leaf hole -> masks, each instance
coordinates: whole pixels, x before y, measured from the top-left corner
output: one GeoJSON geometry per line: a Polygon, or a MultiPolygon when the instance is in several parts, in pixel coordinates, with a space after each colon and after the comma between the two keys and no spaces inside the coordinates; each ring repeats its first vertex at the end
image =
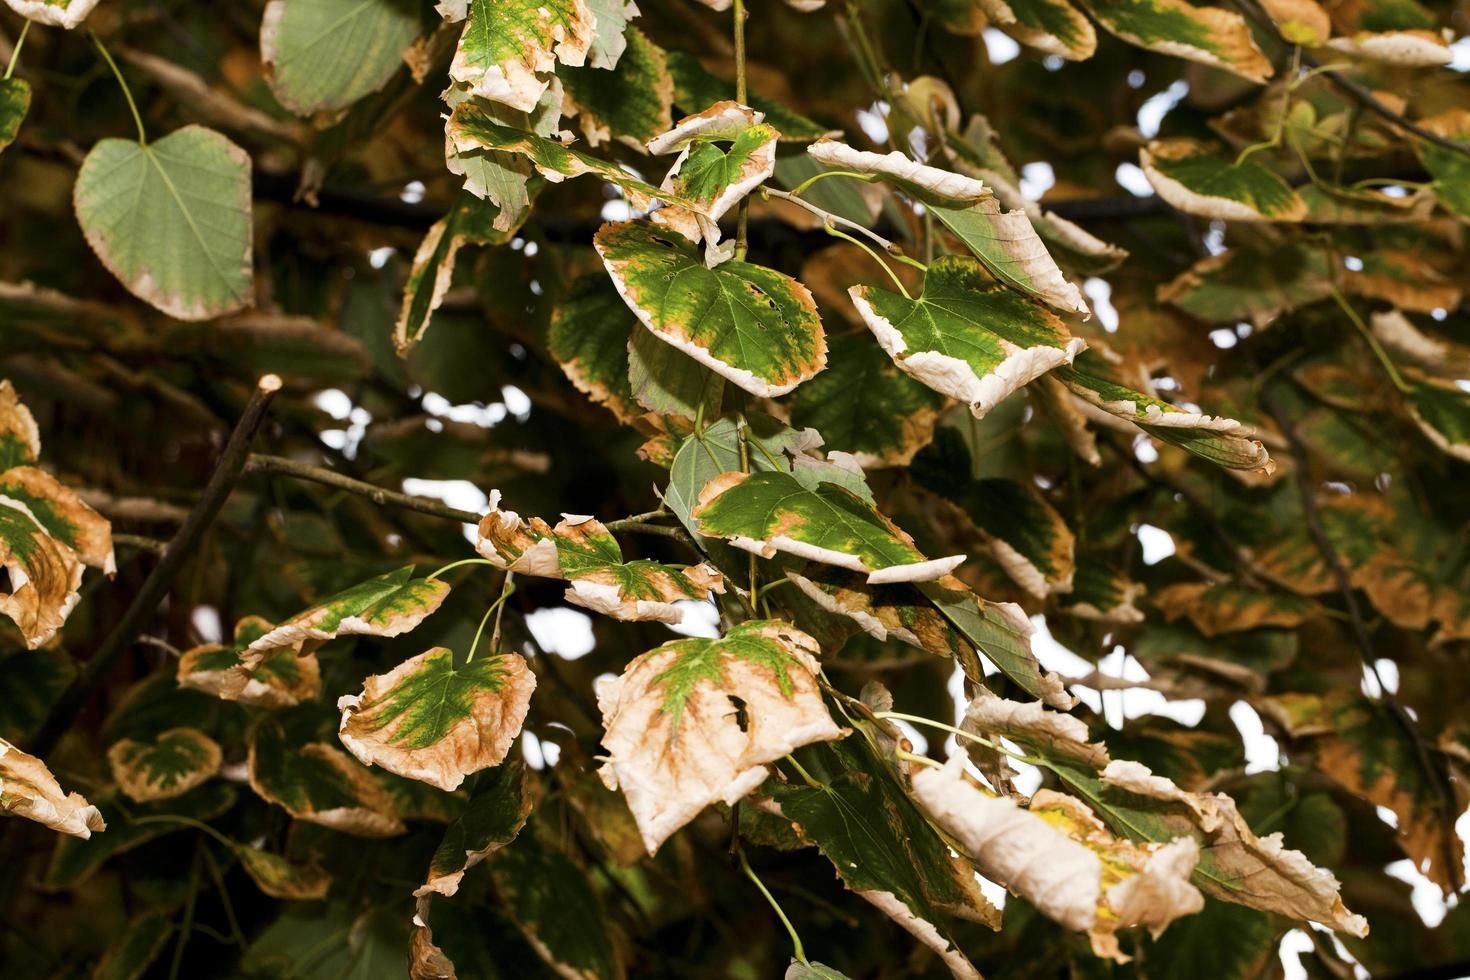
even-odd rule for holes
{"type": "Polygon", "coordinates": [[[742,732],[749,732],[749,718],[747,702],[737,696],[726,694],[735,710],[735,716],[736,724],[742,732]]]}

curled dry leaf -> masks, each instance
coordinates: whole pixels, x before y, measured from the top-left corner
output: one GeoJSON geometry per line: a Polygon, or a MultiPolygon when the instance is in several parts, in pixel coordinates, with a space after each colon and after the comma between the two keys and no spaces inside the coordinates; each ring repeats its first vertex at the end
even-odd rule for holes
{"type": "Polygon", "coordinates": [[[367,677],[362,694],[342,696],[337,705],[342,712],[339,736],[344,746],[360,760],[447,791],[456,790],[467,775],[501,763],[522,726],[537,681],[520,656],[509,654],[487,655],[455,668],[451,650],[439,646],[411,658],[386,674],[367,677]]]}
{"type": "Polygon", "coordinates": [[[343,635],[396,636],[409,631],[438,609],[451,589],[443,580],[412,579],[413,566],[409,565],[353,586],[292,617],[251,643],[240,656],[247,670],[257,669],[271,651],[289,648],[302,655],[313,652],[327,640],[343,635]]]}
{"type": "Polygon", "coordinates": [[[0,473],[0,496],[23,504],[40,523],[51,537],[73,551],[83,564],[101,570],[110,577],[116,573],[116,567],[110,522],[82,500],[76,491],[63,485],[48,472],[32,466],[17,466],[0,473]]]}
{"type": "Polygon", "coordinates": [[[1091,741],[1087,725],[1075,716],[1048,709],[1041,701],[1017,702],[997,697],[981,687],[977,696],[968,703],[961,727],[968,732],[987,737],[999,735],[1026,744],[1040,747],[1050,754],[1060,755],[1100,768],[1111,762],[1105,745],[1091,741]]]}
{"type": "Polygon", "coordinates": [[[0,739],[0,812],[33,820],[61,833],[88,840],[93,832],[105,831],[106,827],[100,812],[77,793],[66,794],[44,763],[39,759],[23,752],[7,741],[0,739]]]}
{"type": "Polygon", "coordinates": [[[283,648],[268,653],[253,670],[244,666],[242,655],[251,643],[272,631],[273,625],[263,618],[252,616],[241,619],[236,625],[231,645],[205,644],[186,651],[178,658],[177,675],[180,686],[212,694],[224,700],[271,708],[287,707],[316,698],[321,689],[320,666],[315,654],[296,655],[291,649],[283,648]]]}
{"type": "Polygon", "coordinates": [[[500,510],[500,491],[492,491],[489,511],[481,521],[477,534],[476,551],[499,567],[518,574],[569,580],[565,597],[570,603],[625,621],[654,621],[676,624],[682,620],[682,612],[674,603],[684,600],[702,600],[725,591],[724,578],[708,563],[679,569],[649,560],[624,561],[619,543],[600,521],[590,517],[567,515],[553,529],[538,517],[525,522],[513,511],[500,510]]]}
{"type": "Polygon", "coordinates": [[[727,100],[682,120],[671,130],[648,142],[649,152],[657,154],[679,153],[660,188],[676,198],[694,203],[694,209],[673,205],[655,211],[651,216],[654,223],[678,231],[695,244],[705,239],[711,247],[721,238],[717,220],[774,174],[776,145],[781,135],[772,127],[763,123],[764,114],[727,100]]]}
{"type": "Polygon", "coordinates": [[[636,657],[618,677],[599,680],[596,695],[606,731],[603,740],[609,756],[600,773],[609,789],[622,789],[650,854],[707,806],[718,801],[733,804],[765,781],[767,764],[810,742],[837,739],[845,733],[829,717],[815,678],[817,642],[784,622],[764,620],[742,623],[718,639],[692,638],[672,641],[636,657]]]}
{"type": "Polygon", "coordinates": [[[1386,31],[1361,31],[1348,36],[1333,38],[1327,42],[1327,47],[1339,52],[1390,65],[1416,67],[1430,67],[1448,65],[1453,61],[1453,52],[1444,38],[1429,30],[1390,30],[1386,31]]]}
{"type": "Polygon", "coordinates": [[[60,628],[78,601],[83,566],[73,551],[52,537],[30,509],[21,501],[0,495],[0,565],[8,574],[8,591],[0,592],[0,611],[16,623],[28,648],[36,648],[47,642],[60,628]]]}
{"type": "Polygon", "coordinates": [[[1249,25],[1240,14],[1217,7],[1197,7],[1181,0],[1081,0],[1082,5],[1107,30],[1128,43],[1164,54],[1182,58],[1223,69],[1255,83],[1262,83],[1273,74],[1272,64],[1255,44],[1249,25]]]}
{"type": "Polygon", "coordinates": [[[1096,51],[1096,34],[1091,22],[1067,0],[978,0],[979,5],[994,23],[1021,43],[1045,54],[1076,61],[1089,59],[1096,51]]]}
{"type": "Polygon", "coordinates": [[[218,772],[222,757],[221,747],[212,738],[195,728],[183,727],[163,731],[150,741],[122,740],[109,747],[107,758],[114,777],[123,793],[133,800],[141,803],[175,798],[203,783],[218,772]]]}
{"type": "Polygon", "coordinates": [[[984,877],[1000,882],[1064,927],[1089,934],[1095,954],[1126,962],[1114,934],[1120,928],[1143,924],[1157,937],[1175,919],[1202,910],[1204,898],[1188,879],[1200,855],[1194,839],[1186,836],[1165,844],[1138,844],[1113,836],[1085,804],[1071,797],[1043,789],[1025,810],[1008,798],[987,796],[963,773],[962,756],[955,755],[944,769],[923,768],[912,776],[913,795],[940,826],[953,835],[984,877]]]}
{"type": "Polygon", "coordinates": [[[724,538],[737,547],[769,559],[779,551],[810,560],[866,574],[868,584],[932,581],[943,577],[964,561],[963,555],[930,560],[917,550],[910,536],[868,503],[836,483],[819,483],[811,489],[791,474],[779,472],[748,473],[735,471],[719,475],[704,485],[692,514],[701,535],[724,538]]]}

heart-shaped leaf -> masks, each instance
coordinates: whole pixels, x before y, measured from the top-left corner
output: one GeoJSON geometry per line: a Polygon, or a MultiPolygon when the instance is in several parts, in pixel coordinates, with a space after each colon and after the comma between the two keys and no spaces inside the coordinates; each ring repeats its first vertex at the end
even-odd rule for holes
{"type": "Polygon", "coordinates": [[[269,708],[288,707],[316,697],[321,685],[319,661],[314,653],[299,655],[289,648],[282,648],[267,654],[253,670],[245,668],[242,655],[251,644],[272,630],[272,624],[260,617],[246,617],[237,623],[231,645],[207,644],[186,650],[178,661],[177,676],[180,686],[212,694],[222,699],[269,708]]]}
{"type": "Polygon", "coordinates": [[[1140,165],[1153,187],[1165,201],[1182,211],[1204,217],[1240,221],[1301,221],[1307,214],[1306,204],[1279,175],[1252,159],[1239,162],[1228,160],[1201,143],[1187,139],[1154,140],[1140,149],[1140,165]]]}
{"type": "Polygon", "coordinates": [[[264,11],[260,39],[261,58],[267,69],[267,78],[280,104],[300,115],[336,112],[382,87],[403,64],[406,51],[420,35],[420,7],[412,0],[271,0],[264,11]]]}

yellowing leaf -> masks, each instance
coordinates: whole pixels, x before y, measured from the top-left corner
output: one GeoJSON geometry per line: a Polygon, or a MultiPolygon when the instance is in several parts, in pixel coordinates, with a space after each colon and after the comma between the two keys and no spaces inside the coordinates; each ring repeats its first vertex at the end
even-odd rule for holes
{"type": "Polygon", "coordinates": [[[1307,213],[1306,205],[1281,177],[1253,159],[1238,162],[1227,159],[1205,145],[1189,139],[1153,140],[1140,150],[1140,165],[1154,188],[1165,201],[1182,211],[1204,217],[1240,221],[1300,221],[1307,213]]]}
{"type": "Polygon", "coordinates": [[[532,110],[548,84],[544,76],[553,71],[557,62],[576,67],[584,64],[594,36],[595,17],[585,0],[473,0],[449,73],[453,80],[469,87],[474,95],[528,112],[532,110]]]}
{"type": "Polygon", "coordinates": [[[29,109],[31,101],[31,87],[24,79],[12,77],[0,79],[0,151],[2,151],[16,139],[21,125],[29,109]]]}
{"type": "Polygon", "coordinates": [[[21,501],[0,495],[0,565],[8,574],[8,591],[0,591],[0,611],[15,622],[29,648],[40,647],[56,633],[78,601],[83,567],[74,552],[51,536],[33,512],[21,501]]]}
{"type": "Polygon", "coordinates": [[[1418,67],[1429,67],[1447,65],[1453,60],[1453,53],[1444,38],[1429,30],[1390,30],[1386,31],[1360,31],[1349,36],[1333,38],[1327,42],[1327,47],[1339,52],[1390,65],[1418,67]]]}
{"type": "Polygon", "coordinates": [[[105,830],[106,826],[98,810],[77,793],[65,794],[56,779],[41,760],[24,752],[0,738],[0,813],[21,817],[35,821],[61,833],[86,839],[93,833],[105,830]]]}
{"type": "Polygon", "coordinates": [[[1200,912],[1204,899],[1188,879],[1199,858],[1198,844],[1187,836],[1164,844],[1137,844],[1113,836],[1081,801],[1045,789],[1037,793],[1027,810],[1007,798],[988,796],[966,778],[959,754],[944,769],[922,768],[911,777],[915,797],[940,826],[953,835],[984,877],[1006,885],[1048,916],[1069,929],[1089,933],[1095,954],[1125,961],[1114,935],[1117,929],[1142,923],[1157,937],[1175,918],[1200,912]]]}
{"type": "Polygon", "coordinates": [[[752,621],[737,625],[721,639],[688,638],[667,643],[635,658],[619,677],[598,681],[597,696],[606,731],[602,740],[609,758],[599,772],[610,789],[622,789],[650,854],[707,806],[716,802],[734,803],[765,781],[767,764],[810,742],[840,738],[844,732],[830,718],[815,680],[817,643],[809,636],[779,621],[752,621]]]}
{"type": "Polygon", "coordinates": [[[177,675],[180,686],[212,694],[224,700],[271,708],[288,707],[316,697],[321,687],[319,663],[314,653],[299,656],[285,648],[269,653],[253,671],[244,667],[241,655],[250,644],[271,631],[273,625],[259,617],[246,617],[237,622],[231,645],[207,644],[185,650],[178,662],[177,675]]]}
{"type": "Polygon", "coordinates": [[[367,677],[362,694],[342,696],[337,703],[342,713],[339,739],[359,760],[448,791],[457,789],[466,775],[500,764],[520,731],[536,681],[521,657],[513,654],[486,655],[454,668],[452,650],[439,646],[407,660],[388,673],[367,677]]]}
{"type": "Polygon", "coordinates": [[[1328,13],[1317,0],[1263,0],[1263,7],[1285,39],[1291,43],[1311,47],[1321,46],[1332,34],[1332,25],[1328,13]]]}
{"type": "Polygon", "coordinates": [[[1263,82],[1272,75],[1271,63],[1256,45],[1246,22],[1239,14],[1216,7],[1197,7],[1180,0],[1082,0],[1082,4],[1104,28],[1126,42],[1151,50],[1217,67],[1257,83],[1263,82]]]}
{"type": "Polygon", "coordinates": [[[146,742],[124,739],[109,747],[107,758],[115,779],[124,794],[140,803],[174,798],[205,782],[218,771],[222,757],[220,745],[196,728],[181,727],[161,732],[152,741],[146,742]]]}
{"type": "Polygon", "coordinates": [[[978,0],[978,4],[994,24],[1022,43],[1045,54],[1078,61],[1090,58],[1096,50],[1096,34],[1090,21],[1066,0],[978,0]]]}
{"type": "Polygon", "coordinates": [[[1160,590],[1153,597],[1153,601],[1171,622],[1184,615],[1207,637],[1265,626],[1295,627],[1301,624],[1316,608],[1309,600],[1277,592],[1267,593],[1231,583],[1177,583],[1160,590]]]}
{"type": "Polygon", "coordinates": [[[793,475],[782,472],[728,472],[705,484],[693,513],[700,534],[724,538],[737,547],[769,559],[780,551],[865,574],[870,584],[931,581],[943,577],[965,560],[962,555],[930,560],[917,550],[911,538],[880,512],[848,490],[834,483],[820,483],[813,489],[806,486],[793,475]]]}
{"type": "Polygon", "coordinates": [[[333,878],[317,866],[293,864],[284,857],[249,845],[236,845],[233,849],[243,868],[264,894],[274,898],[303,901],[325,898],[333,878]]]}
{"type": "Polygon", "coordinates": [[[293,817],[359,837],[378,838],[400,835],[406,830],[389,795],[366,768],[338,748],[323,742],[295,743],[288,741],[283,726],[269,717],[257,722],[249,734],[247,764],[250,787],[265,801],[279,805],[293,817]]]}
{"type": "Polygon", "coordinates": [[[706,600],[711,592],[724,593],[724,578],[711,566],[702,564],[679,570],[650,560],[624,561],[620,546],[605,526],[594,518],[568,515],[553,528],[537,517],[525,522],[513,511],[501,511],[499,491],[492,491],[489,511],[478,526],[476,548],[480,554],[503,569],[521,574],[566,579],[571,583],[564,596],[569,602],[626,621],[681,622],[683,612],[672,604],[681,600],[706,600]]]}

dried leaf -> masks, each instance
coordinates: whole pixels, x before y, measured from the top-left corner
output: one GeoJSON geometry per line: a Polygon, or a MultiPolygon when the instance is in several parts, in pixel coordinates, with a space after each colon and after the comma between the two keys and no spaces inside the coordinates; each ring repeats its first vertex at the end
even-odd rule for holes
{"type": "Polygon", "coordinates": [[[61,833],[89,840],[92,833],[104,831],[106,826],[97,808],[91,805],[78,793],[66,794],[42,760],[23,752],[7,741],[0,739],[0,812],[33,820],[61,833]]]}
{"type": "Polygon", "coordinates": [[[207,644],[186,650],[178,661],[177,674],[179,686],[212,694],[224,700],[271,708],[287,707],[316,698],[321,689],[320,666],[314,653],[299,656],[285,648],[267,654],[254,670],[246,669],[241,656],[249,645],[272,630],[272,624],[260,617],[244,617],[236,625],[231,645],[207,644]]]}
{"type": "Polygon", "coordinates": [[[284,808],[292,817],[360,837],[379,838],[401,835],[406,829],[394,807],[390,796],[364,767],[336,747],[324,742],[289,743],[281,725],[269,717],[256,722],[249,735],[247,765],[250,786],[261,798],[284,808]]]}
{"type": "Polygon", "coordinates": [[[595,16],[585,0],[498,0],[471,4],[468,19],[449,70],[451,79],[469,88],[473,95],[529,112],[535,107],[547,85],[544,75],[553,72],[557,63],[576,67],[584,64],[594,38],[595,16]]]}

